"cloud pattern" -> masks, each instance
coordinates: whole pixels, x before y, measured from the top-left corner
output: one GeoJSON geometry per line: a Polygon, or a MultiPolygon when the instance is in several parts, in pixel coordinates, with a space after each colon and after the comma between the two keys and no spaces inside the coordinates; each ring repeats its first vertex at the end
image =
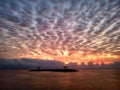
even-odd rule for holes
{"type": "Polygon", "coordinates": [[[120,0],[0,0],[0,57],[23,57],[26,55],[30,56],[39,57],[43,60],[46,56],[50,57],[47,59],[58,59],[55,57],[70,57],[78,55],[78,56],[82,55],[91,54],[102,54],[109,53],[109,57],[111,55],[120,55],[120,0]]]}

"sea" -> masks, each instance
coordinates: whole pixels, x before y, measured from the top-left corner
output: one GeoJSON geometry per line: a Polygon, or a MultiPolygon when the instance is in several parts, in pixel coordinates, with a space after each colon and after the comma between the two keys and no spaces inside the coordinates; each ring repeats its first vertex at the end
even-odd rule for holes
{"type": "Polygon", "coordinates": [[[39,72],[34,72],[27,70],[0,70],[0,90],[120,90],[120,69],[79,69],[79,72],[49,72],[45,71],[39,72]]]}

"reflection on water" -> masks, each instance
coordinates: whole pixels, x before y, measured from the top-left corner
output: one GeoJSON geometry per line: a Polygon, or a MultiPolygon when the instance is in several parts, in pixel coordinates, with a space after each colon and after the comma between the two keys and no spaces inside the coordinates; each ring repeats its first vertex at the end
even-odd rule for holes
{"type": "Polygon", "coordinates": [[[30,72],[27,70],[0,70],[0,90],[120,90],[120,86],[119,88],[120,82],[120,69],[80,69],[79,72],[69,72],[65,73],[59,72],[30,72]]]}

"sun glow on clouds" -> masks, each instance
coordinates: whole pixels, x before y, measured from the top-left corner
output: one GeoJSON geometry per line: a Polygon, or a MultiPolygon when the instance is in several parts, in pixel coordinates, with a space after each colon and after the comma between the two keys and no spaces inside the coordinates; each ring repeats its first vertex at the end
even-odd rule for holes
{"type": "Polygon", "coordinates": [[[48,60],[58,60],[64,62],[66,64],[71,63],[71,62],[80,64],[82,62],[86,62],[86,65],[88,61],[89,63],[91,61],[95,63],[101,64],[103,62],[106,64],[112,63],[114,61],[119,59],[120,57],[118,55],[106,54],[85,54],[87,55],[83,54],[77,54],[79,53],[76,54],[68,55],[68,51],[66,55],[66,50],[64,54],[63,52],[63,55],[54,56],[53,54],[53,56],[48,54],[47,56],[47,54],[37,55],[24,55],[19,57],[22,58],[26,58],[24,57],[29,58],[43,59],[48,60]]]}
{"type": "Polygon", "coordinates": [[[49,60],[58,60],[66,63],[67,64],[70,62],[75,62],[79,63],[84,61],[85,62],[92,61],[96,63],[102,62],[111,63],[111,62],[116,60],[120,60],[120,18],[119,14],[120,10],[120,0],[0,0],[0,58],[33,58],[49,60]]]}

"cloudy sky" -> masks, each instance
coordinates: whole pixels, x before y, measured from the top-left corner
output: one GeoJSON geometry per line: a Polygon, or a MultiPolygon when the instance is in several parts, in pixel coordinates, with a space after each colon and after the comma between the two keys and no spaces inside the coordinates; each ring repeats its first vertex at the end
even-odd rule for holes
{"type": "Polygon", "coordinates": [[[120,0],[0,0],[0,58],[5,58],[9,59],[18,58],[32,58],[41,59],[56,60],[61,61],[66,63],[71,62],[75,62],[79,63],[83,61],[88,62],[86,61],[101,62],[107,62],[105,63],[116,61],[116,60],[120,61],[120,0]]]}

